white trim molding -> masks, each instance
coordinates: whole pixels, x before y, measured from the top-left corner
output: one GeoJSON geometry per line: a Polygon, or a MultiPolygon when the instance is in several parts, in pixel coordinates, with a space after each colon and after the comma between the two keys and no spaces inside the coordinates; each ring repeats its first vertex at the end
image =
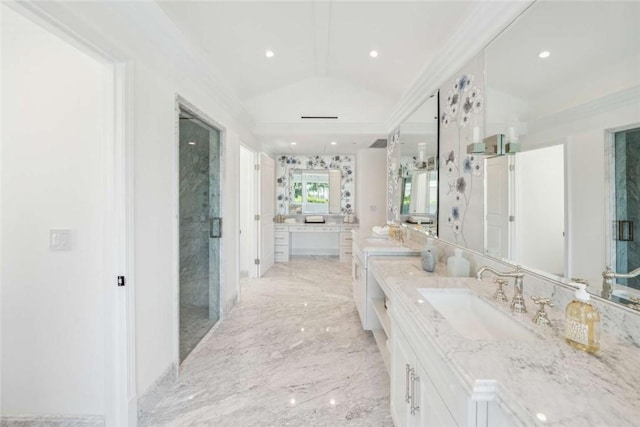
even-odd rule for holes
{"type": "Polygon", "coordinates": [[[469,61],[530,6],[534,2],[529,0],[508,2],[475,2],[473,8],[464,21],[452,36],[433,57],[434,59],[425,64],[419,76],[408,88],[393,108],[385,125],[386,133],[390,133],[442,86],[449,78],[469,61]]]}

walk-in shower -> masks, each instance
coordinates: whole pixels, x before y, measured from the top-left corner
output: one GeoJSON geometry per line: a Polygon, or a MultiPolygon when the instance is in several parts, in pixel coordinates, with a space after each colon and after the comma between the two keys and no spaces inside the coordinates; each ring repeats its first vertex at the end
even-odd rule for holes
{"type": "Polygon", "coordinates": [[[179,124],[179,292],[179,329],[180,363],[184,360],[215,323],[219,320],[220,302],[220,236],[221,228],[220,209],[220,132],[189,111],[181,108],[179,124]]]}

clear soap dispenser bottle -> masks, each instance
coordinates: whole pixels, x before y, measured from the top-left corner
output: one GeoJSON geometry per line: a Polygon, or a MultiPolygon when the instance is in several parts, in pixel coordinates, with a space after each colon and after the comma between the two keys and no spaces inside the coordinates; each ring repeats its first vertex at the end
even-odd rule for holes
{"type": "Polygon", "coordinates": [[[600,315],[596,308],[589,302],[590,296],[586,291],[586,285],[581,283],[574,284],[577,288],[575,295],[575,299],[566,306],[566,318],[565,333],[566,341],[574,348],[591,353],[595,353],[599,351],[600,345],[600,315]]]}
{"type": "Polygon", "coordinates": [[[469,261],[465,259],[462,255],[462,249],[456,248],[454,251],[454,256],[448,258],[447,263],[447,272],[450,277],[469,277],[470,269],[470,265],[469,261]]]}

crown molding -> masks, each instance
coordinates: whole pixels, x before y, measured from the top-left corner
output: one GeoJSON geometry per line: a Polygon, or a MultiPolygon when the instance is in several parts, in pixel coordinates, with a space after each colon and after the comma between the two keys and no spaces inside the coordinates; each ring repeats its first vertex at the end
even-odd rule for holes
{"type": "Polygon", "coordinates": [[[430,96],[438,90],[444,83],[448,79],[476,55],[534,2],[528,0],[511,2],[474,2],[473,8],[452,36],[447,41],[425,65],[419,75],[409,87],[393,108],[385,125],[387,132],[392,132],[430,96]]]}
{"type": "Polygon", "coordinates": [[[308,134],[319,134],[323,135],[334,134],[346,135],[355,134],[366,134],[386,136],[387,134],[384,124],[380,123],[329,123],[325,121],[315,123],[307,123],[293,122],[285,123],[281,122],[277,123],[257,123],[253,130],[254,135],[285,135],[308,134]]]}
{"type": "MultiPolygon", "coordinates": [[[[204,52],[188,40],[185,36],[155,2],[119,2],[116,7],[110,7],[109,11],[116,15],[120,26],[134,29],[155,54],[162,56],[174,68],[162,70],[165,75],[187,79],[183,70],[189,70],[190,76],[205,87],[209,95],[228,114],[232,124],[249,134],[256,123],[248,112],[230,84],[222,76],[207,58],[204,52]]],[[[106,57],[112,58],[116,61],[137,61],[136,52],[127,46],[123,45],[108,32],[114,29],[97,26],[86,14],[75,8],[75,2],[20,2],[20,4],[39,17],[54,20],[66,33],[75,35],[97,51],[104,52],[106,57]]]]}
{"type": "Polygon", "coordinates": [[[630,88],[615,92],[576,106],[529,121],[527,132],[530,135],[556,128],[576,121],[590,119],[599,114],[613,112],[621,108],[635,105],[640,113],[640,84],[630,88]]]}

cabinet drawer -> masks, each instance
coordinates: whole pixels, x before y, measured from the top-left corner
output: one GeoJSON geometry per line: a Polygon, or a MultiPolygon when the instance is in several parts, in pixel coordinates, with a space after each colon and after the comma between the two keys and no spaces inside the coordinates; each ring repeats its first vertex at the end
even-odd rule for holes
{"type": "Polygon", "coordinates": [[[274,240],[276,245],[289,245],[289,233],[286,231],[275,231],[274,236],[274,240]]]}
{"type": "Polygon", "coordinates": [[[281,231],[286,231],[288,230],[288,226],[283,224],[275,224],[274,227],[274,229],[276,232],[281,231]]]}
{"type": "Polygon", "coordinates": [[[274,261],[277,262],[289,262],[289,257],[287,252],[287,255],[282,255],[276,254],[274,258],[274,261]]]}
{"type": "Polygon", "coordinates": [[[288,246],[284,247],[280,246],[276,246],[274,252],[274,260],[277,262],[288,262],[289,260],[289,250],[288,246]]]}
{"type": "Polygon", "coordinates": [[[353,240],[352,234],[349,232],[341,232],[340,235],[340,246],[351,247],[353,240]]]}
{"type": "Polygon", "coordinates": [[[358,228],[358,226],[356,225],[343,225],[342,227],[342,231],[346,232],[350,232],[352,230],[357,230],[358,228]]]}
{"type": "Polygon", "coordinates": [[[350,262],[352,259],[352,248],[350,247],[340,247],[339,258],[340,262],[350,262]]]}
{"type": "Polygon", "coordinates": [[[320,226],[318,227],[314,227],[316,232],[340,232],[340,227],[338,226],[320,226]]]}

